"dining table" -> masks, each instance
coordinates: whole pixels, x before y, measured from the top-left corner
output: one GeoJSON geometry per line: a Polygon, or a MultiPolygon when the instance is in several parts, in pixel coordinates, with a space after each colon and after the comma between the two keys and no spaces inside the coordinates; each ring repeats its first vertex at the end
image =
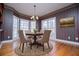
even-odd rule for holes
{"type": "Polygon", "coordinates": [[[33,37],[34,42],[30,45],[38,45],[39,43],[35,40],[37,40],[37,36],[40,36],[44,34],[41,32],[32,33],[34,32],[28,32],[30,33],[26,33],[26,35],[30,36],[34,36],[33,37]]]}

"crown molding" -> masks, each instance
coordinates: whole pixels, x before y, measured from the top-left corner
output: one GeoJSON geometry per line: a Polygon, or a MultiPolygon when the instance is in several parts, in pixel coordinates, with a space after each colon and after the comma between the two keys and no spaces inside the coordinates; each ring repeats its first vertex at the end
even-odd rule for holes
{"type": "Polygon", "coordinates": [[[13,8],[4,4],[4,8],[7,9],[8,9],[12,11],[13,11],[14,15],[15,15],[21,18],[28,20],[30,20],[30,17],[32,16],[25,15],[17,11],[13,8]]]}
{"type": "MultiPolygon", "coordinates": [[[[39,17],[39,20],[42,20],[53,17],[57,14],[66,10],[79,6],[79,4],[78,3],[74,3],[68,6],[55,11],[49,13],[45,15],[39,17]]],[[[19,17],[27,20],[31,20],[30,17],[32,17],[21,13],[17,11],[13,8],[4,4],[4,8],[6,8],[11,10],[15,13],[13,14],[19,17]]]]}
{"type": "Polygon", "coordinates": [[[42,20],[53,17],[57,14],[66,10],[79,6],[79,4],[77,3],[73,3],[75,4],[72,4],[63,8],[60,9],[49,13],[40,17],[40,20],[42,20]]]}

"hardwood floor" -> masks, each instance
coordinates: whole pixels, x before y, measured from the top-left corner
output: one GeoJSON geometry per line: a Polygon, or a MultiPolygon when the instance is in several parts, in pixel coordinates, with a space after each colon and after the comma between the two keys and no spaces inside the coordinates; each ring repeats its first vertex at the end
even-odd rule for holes
{"type": "Polygon", "coordinates": [[[60,56],[79,56],[79,47],[66,44],[62,43],[56,43],[56,44],[53,49],[55,49],[51,51],[49,55],[60,56]]]}
{"type": "MultiPolygon", "coordinates": [[[[62,43],[54,42],[53,44],[53,48],[51,52],[50,51],[48,55],[51,56],[79,56],[79,47],[74,46],[62,43]]],[[[14,50],[13,48],[13,44],[11,43],[6,43],[2,45],[2,48],[0,48],[0,55],[3,56],[17,56],[17,55],[14,50]]]]}
{"type": "Polygon", "coordinates": [[[13,47],[12,43],[6,43],[2,45],[2,48],[0,48],[0,56],[15,56],[16,54],[13,48],[13,47]]]}

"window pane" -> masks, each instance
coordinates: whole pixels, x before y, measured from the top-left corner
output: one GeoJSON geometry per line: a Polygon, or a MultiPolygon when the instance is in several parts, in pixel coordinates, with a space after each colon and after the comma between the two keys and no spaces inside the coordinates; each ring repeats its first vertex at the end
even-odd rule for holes
{"type": "Polygon", "coordinates": [[[19,24],[19,18],[13,15],[13,39],[18,38],[18,34],[19,24]]]}
{"type": "Polygon", "coordinates": [[[33,31],[33,29],[36,29],[36,21],[31,21],[23,19],[20,19],[20,30],[28,30],[33,31]]]}
{"type": "Polygon", "coordinates": [[[55,26],[54,22],[55,24],[55,20],[52,19],[54,18],[48,18],[50,19],[46,19],[42,21],[42,29],[53,29],[55,26]]]}
{"type": "Polygon", "coordinates": [[[42,23],[42,30],[48,29],[47,28],[47,21],[43,20],[42,23]]]}
{"type": "Polygon", "coordinates": [[[29,21],[24,19],[20,19],[20,30],[29,30],[29,21]]]}
{"type": "Polygon", "coordinates": [[[30,29],[32,32],[35,28],[36,30],[36,21],[30,21],[30,29]]]}

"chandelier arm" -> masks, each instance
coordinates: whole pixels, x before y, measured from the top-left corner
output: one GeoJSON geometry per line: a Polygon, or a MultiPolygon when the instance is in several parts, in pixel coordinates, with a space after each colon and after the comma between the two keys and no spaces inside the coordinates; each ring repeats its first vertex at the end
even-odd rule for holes
{"type": "Polygon", "coordinates": [[[34,14],[31,18],[31,19],[36,20],[38,20],[39,19],[37,15],[36,17],[36,5],[34,5],[34,14]]]}

